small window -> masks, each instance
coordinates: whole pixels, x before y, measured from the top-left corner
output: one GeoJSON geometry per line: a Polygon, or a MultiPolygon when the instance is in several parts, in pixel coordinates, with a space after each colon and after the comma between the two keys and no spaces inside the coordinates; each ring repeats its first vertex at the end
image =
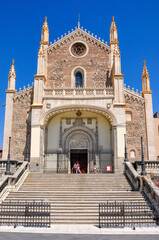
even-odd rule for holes
{"type": "Polygon", "coordinates": [[[126,121],[132,121],[132,113],[130,112],[126,112],[126,121]]]}
{"type": "Polygon", "coordinates": [[[81,89],[83,86],[83,77],[81,72],[79,70],[75,75],[75,84],[76,88],[80,87],[81,89]]]}
{"type": "Polygon", "coordinates": [[[132,150],[130,152],[130,158],[135,158],[136,156],[135,152],[136,151],[132,150]]]}

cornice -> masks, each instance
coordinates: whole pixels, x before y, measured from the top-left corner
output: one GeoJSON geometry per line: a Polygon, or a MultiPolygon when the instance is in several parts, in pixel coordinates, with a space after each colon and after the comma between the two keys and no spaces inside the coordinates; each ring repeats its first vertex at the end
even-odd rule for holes
{"type": "Polygon", "coordinates": [[[40,78],[41,80],[41,78],[45,79],[43,80],[46,81],[46,79],[45,75],[40,74],[36,74],[35,76],[34,74],[34,78],[37,78],[35,79],[40,78]]]}
{"type": "Polygon", "coordinates": [[[117,106],[121,106],[125,107],[127,105],[124,103],[115,103],[112,105],[117,106]]]}
{"type": "Polygon", "coordinates": [[[8,89],[7,88],[6,93],[15,93],[15,90],[10,90],[8,89]]]}
{"type": "Polygon", "coordinates": [[[31,108],[42,108],[43,106],[43,104],[33,104],[32,103],[31,108]]]}
{"type": "Polygon", "coordinates": [[[142,93],[142,95],[147,94],[152,94],[152,91],[150,90],[144,90],[142,93]]]}

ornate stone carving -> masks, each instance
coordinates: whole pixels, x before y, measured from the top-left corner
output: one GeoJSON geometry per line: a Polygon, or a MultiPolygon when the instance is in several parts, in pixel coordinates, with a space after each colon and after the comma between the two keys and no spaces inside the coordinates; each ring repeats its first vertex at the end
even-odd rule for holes
{"type": "Polygon", "coordinates": [[[77,135],[73,136],[73,137],[70,141],[70,148],[88,148],[88,141],[85,137],[81,135],[82,136],[78,135],[77,135]]]}
{"type": "Polygon", "coordinates": [[[31,122],[30,107],[32,103],[33,97],[33,87],[28,87],[28,88],[21,91],[15,94],[13,101],[13,116],[12,135],[11,154],[11,158],[13,159],[20,160],[24,160],[26,154],[27,140],[27,136],[29,136],[28,143],[29,141],[28,148],[28,152],[30,152],[30,144],[31,122]]]}
{"type": "MultiPolygon", "coordinates": [[[[139,94],[129,91],[131,92],[126,91],[125,94],[126,111],[131,112],[132,116],[132,117],[131,121],[127,121],[126,123],[127,143],[128,157],[130,157],[130,153],[132,149],[132,145],[136,153],[136,158],[135,156],[134,160],[139,159],[141,158],[140,141],[141,136],[143,136],[145,140],[146,138],[146,134],[145,117],[145,113],[143,103],[144,105],[144,99],[139,94]]],[[[147,147],[145,143],[144,149],[145,159],[147,158],[147,147]]]]}
{"type": "Polygon", "coordinates": [[[102,62],[100,61],[98,62],[91,60],[88,62],[87,61],[87,66],[92,67],[96,66],[99,67],[103,67],[107,68],[108,66],[107,62],[102,62]]]}
{"type": "Polygon", "coordinates": [[[82,118],[76,118],[73,124],[73,126],[84,126],[85,124],[82,118]]]}

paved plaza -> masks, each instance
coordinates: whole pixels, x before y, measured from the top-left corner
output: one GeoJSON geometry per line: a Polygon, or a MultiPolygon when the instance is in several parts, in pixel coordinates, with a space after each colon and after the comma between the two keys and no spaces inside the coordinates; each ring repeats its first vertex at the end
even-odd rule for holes
{"type": "MultiPolygon", "coordinates": [[[[75,234],[60,234],[36,233],[4,233],[4,232],[0,234],[0,240],[15,240],[13,239],[20,240],[43,240],[85,240],[116,240],[120,239],[125,240],[139,240],[137,239],[144,240],[148,240],[150,239],[150,235],[140,234],[141,235],[137,234],[130,235],[126,234],[124,235],[118,234],[120,235],[115,234],[111,234],[107,235],[103,234],[102,235],[96,234],[95,235],[91,234],[79,234],[81,235],[75,234]]],[[[157,240],[159,239],[159,235],[157,234],[153,234],[155,235],[151,235],[151,240],[157,240]]]]}
{"type": "Polygon", "coordinates": [[[143,238],[145,240],[150,239],[150,235],[151,235],[151,239],[159,239],[159,227],[138,227],[133,230],[133,229],[129,227],[121,228],[98,228],[97,226],[89,225],[77,225],[79,224],[71,225],[73,224],[67,225],[60,224],[56,225],[52,225],[51,228],[45,228],[19,227],[15,228],[12,226],[6,227],[8,226],[1,226],[0,229],[0,240],[10,239],[15,239],[15,235],[16,236],[16,240],[23,239],[23,240],[32,239],[32,240],[37,239],[89,239],[95,239],[93,240],[100,239],[115,239],[113,240],[120,239],[118,235],[122,235],[122,239],[141,239],[143,238]],[[130,236],[127,235],[133,235],[133,238],[130,236]],[[136,237],[139,236],[140,234],[140,238],[136,237]],[[109,237],[105,236],[109,235],[109,237]]]}

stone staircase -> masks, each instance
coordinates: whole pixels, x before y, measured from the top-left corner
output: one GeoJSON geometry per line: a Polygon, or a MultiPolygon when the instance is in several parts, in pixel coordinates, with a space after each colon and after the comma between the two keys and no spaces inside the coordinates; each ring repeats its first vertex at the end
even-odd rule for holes
{"type": "Polygon", "coordinates": [[[98,224],[99,204],[108,200],[115,201],[145,201],[143,197],[140,192],[135,192],[131,191],[131,188],[123,174],[118,173],[112,174],[89,174],[91,175],[83,174],[62,174],[40,173],[30,173],[20,188],[17,192],[11,192],[7,197],[5,201],[39,201],[43,200],[51,203],[51,223],[54,224],[60,223],[58,224],[98,224]]]}

